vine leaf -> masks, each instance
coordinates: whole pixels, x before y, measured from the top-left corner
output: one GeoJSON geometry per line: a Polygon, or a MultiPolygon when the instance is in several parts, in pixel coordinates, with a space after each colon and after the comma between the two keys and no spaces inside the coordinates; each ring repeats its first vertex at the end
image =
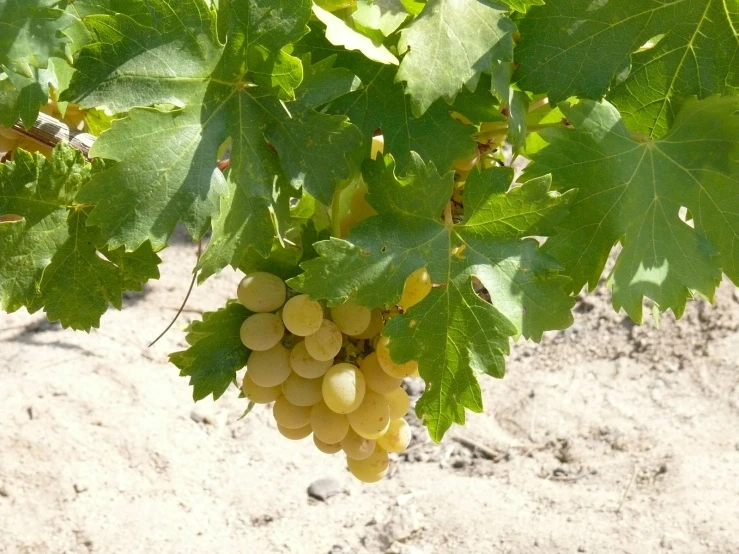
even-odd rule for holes
{"type": "Polygon", "coordinates": [[[193,400],[198,401],[212,394],[215,401],[226,391],[235,378],[236,372],[244,367],[250,352],[242,343],[240,337],[240,326],[251,313],[239,303],[231,302],[226,307],[214,312],[204,313],[201,321],[195,321],[188,326],[186,339],[190,347],[186,350],[169,354],[170,361],[181,370],[180,375],[190,377],[190,384],[193,388],[193,400]]]}
{"type": "Polygon", "coordinates": [[[669,3],[659,0],[594,2],[590,0],[566,0],[531,9],[520,23],[521,42],[516,49],[516,60],[520,66],[515,76],[523,90],[548,93],[550,102],[554,104],[573,96],[598,99],[606,95],[619,109],[628,127],[651,137],[665,135],[684,100],[693,95],[703,98],[716,94],[732,94],[739,91],[739,73],[736,68],[739,46],[736,3],[719,0],[681,0],[669,3]]]}
{"type": "Polygon", "coordinates": [[[525,170],[524,179],[551,173],[555,189],[565,191],[577,187],[579,191],[567,217],[547,241],[544,249],[565,265],[565,273],[573,279],[566,285],[568,292],[577,292],[587,283],[592,290],[597,284],[613,246],[619,241],[623,246],[610,278],[615,309],[623,308],[637,323],[642,321],[642,297],[652,298],[662,312],[670,308],[679,318],[694,290],[711,299],[724,271],[734,282],[739,282],[739,258],[736,251],[739,238],[739,177],[736,154],[739,143],[739,100],[735,97],[715,97],[699,101],[689,101],[678,115],[670,132],[661,139],[642,142],[632,137],[616,109],[606,101],[583,101],[573,106],[563,103],[559,107],[575,129],[544,129],[540,135],[549,145],[533,155],[534,163],[525,170]],[[683,207],[693,216],[689,224],[679,214],[683,207]]]}
{"type": "Polygon", "coordinates": [[[214,235],[201,260],[201,280],[229,265],[239,267],[248,253],[269,255],[279,214],[288,210],[277,201],[286,191],[303,186],[311,195],[328,204],[339,181],[358,171],[354,153],[363,141],[359,131],[344,116],[321,113],[315,109],[359,84],[350,72],[325,66],[304,68],[302,60],[292,55],[290,44],[306,34],[312,6],[308,0],[276,3],[266,0],[234,0],[221,8],[231,21],[225,47],[217,39],[214,13],[204,1],[182,2],[151,0],[143,12],[132,2],[124,13],[85,16],[83,23],[98,40],[81,49],[76,60],[78,71],[64,97],[88,107],[104,103],[115,111],[126,110],[129,116],[116,121],[96,142],[90,155],[118,161],[107,171],[95,176],[78,201],[95,204],[87,223],[101,226],[110,247],[131,250],[150,240],[156,250],[164,247],[178,221],[183,223],[193,238],[200,238],[212,224],[214,235]],[[217,167],[221,146],[230,138],[230,164],[226,178],[217,167]],[[312,96],[296,92],[307,74],[312,96]]]}
{"type": "Polygon", "coordinates": [[[545,0],[499,0],[503,3],[507,5],[512,9],[522,13],[526,13],[532,6],[540,6],[545,4],[545,0]]]}
{"type": "Polygon", "coordinates": [[[376,0],[372,1],[364,0],[357,1],[357,9],[352,15],[353,22],[361,28],[380,32],[382,36],[387,37],[394,33],[405,21],[410,16],[400,0],[376,0]]]}
{"type": "Polygon", "coordinates": [[[481,73],[492,73],[494,61],[513,62],[513,39],[511,33],[517,28],[508,17],[505,6],[486,0],[429,0],[425,8],[417,18],[401,31],[398,51],[405,54],[399,68],[396,79],[407,83],[406,92],[410,95],[413,112],[416,117],[420,116],[440,97],[451,103],[456,95],[465,85],[471,90],[475,89],[481,73]]]}
{"type": "Polygon", "coordinates": [[[102,246],[100,228],[86,225],[86,208],[75,203],[74,198],[78,190],[85,187],[90,178],[90,165],[83,160],[82,153],[60,142],[55,148],[50,160],[18,149],[13,161],[0,165],[0,306],[9,313],[25,306],[31,313],[43,308],[51,321],[61,321],[62,326],[86,331],[99,326],[100,318],[110,303],[120,310],[122,293],[126,290],[142,290],[143,283],[150,279],[159,277],[158,266],[160,261],[147,242],[134,252],[114,251],[102,246]]]}
{"type": "Polygon", "coordinates": [[[64,10],[67,0],[0,0],[0,65],[4,65],[12,71],[30,78],[34,78],[34,69],[45,69],[50,57],[65,58],[65,44],[70,40],[60,32],[74,21],[64,10]]]}
{"type": "Polygon", "coordinates": [[[356,31],[350,27],[341,19],[314,3],[313,8],[313,12],[318,19],[326,26],[325,36],[330,43],[338,46],[342,46],[348,50],[357,50],[369,59],[384,64],[398,65],[398,60],[386,47],[381,44],[376,44],[368,37],[356,31]]]}
{"type": "Polygon", "coordinates": [[[570,310],[574,302],[561,288],[567,279],[559,275],[559,263],[540,250],[537,242],[529,236],[547,234],[545,223],[561,218],[573,193],[562,195],[550,191],[547,176],[509,190],[514,172],[508,167],[473,173],[464,186],[465,218],[460,224],[446,223],[439,218],[453,191],[453,173],[438,174],[433,164],[426,165],[415,153],[407,176],[397,177],[392,156],[365,165],[363,173],[369,192],[368,200],[378,214],[359,224],[345,240],[335,238],[315,244],[319,257],[301,264],[305,272],[288,283],[315,298],[327,299],[331,306],[349,300],[371,307],[395,304],[400,297],[406,277],[420,267],[426,266],[436,286],[424,300],[390,322],[384,334],[390,337],[391,355],[399,362],[416,359],[427,388],[416,409],[425,420],[433,440],[439,440],[452,423],[464,423],[464,408],[482,411],[481,393],[475,374],[484,373],[497,377],[504,375],[504,356],[509,352],[509,338],[520,335],[538,341],[545,330],[566,328],[572,321],[570,310]],[[479,298],[473,288],[474,277],[491,293],[492,305],[479,298]]]}

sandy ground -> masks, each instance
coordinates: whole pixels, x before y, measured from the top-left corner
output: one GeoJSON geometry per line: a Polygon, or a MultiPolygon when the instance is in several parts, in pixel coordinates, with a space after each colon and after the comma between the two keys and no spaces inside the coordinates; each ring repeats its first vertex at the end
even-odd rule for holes
{"type": "MultiPolygon", "coordinates": [[[[659,332],[650,325],[636,327],[610,308],[608,292],[600,289],[576,305],[576,325],[566,332],[548,334],[541,345],[516,344],[506,380],[483,379],[486,414],[469,414],[467,428],[454,427],[440,446],[428,442],[419,428],[411,450],[394,463],[391,478],[371,487],[354,482],[339,457],[319,454],[310,442],[293,443],[278,435],[266,407],[257,407],[245,420],[238,420],[245,406],[233,389],[217,404],[205,402],[193,406],[187,381],[167,362],[166,353],[183,348],[183,332],[175,327],[155,348],[145,348],[172,317],[185,292],[196,248],[180,241],[164,252],[163,279],[127,299],[124,311],[106,314],[101,330],[88,335],[61,330],[38,314],[0,314],[0,553],[299,553],[340,554],[378,552],[401,554],[480,553],[739,553],[739,307],[732,286],[722,286],[715,307],[695,301],[680,323],[665,315],[659,332]],[[341,491],[324,502],[309,498],[306,487],[320,478],[335,478],[341,491]]],[[[239,276],[228,272],[195,290],[181,324],[221,305],[232,293],[239,276]]]]}

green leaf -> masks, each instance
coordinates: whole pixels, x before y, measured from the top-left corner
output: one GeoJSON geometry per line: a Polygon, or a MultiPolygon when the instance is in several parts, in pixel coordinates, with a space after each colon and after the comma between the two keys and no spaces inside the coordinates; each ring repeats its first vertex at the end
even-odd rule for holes
{"type": "Polygon", "coordinates": [[[160,261],[147,242],[134,252],[110,251],[102,246],[100,228],[86,226],[85,208],[74,203],[75,194],[90,180],[90,167],[79,152],[61,142],[54,150],[50,160],[18,150],[13,161],[0,165],[0,287],[0,306],[10,313],[25,305],[31,313],[43,307],[51,321],[60,321],[63,326],[84,330],[99,326],[100,317],[107,310],[109,302],[120,309],[122,291],[139,290],[146,280],[159,277],[157,266],[160,261]]]}
{"type": "Polygon", "coordinates": [[[376,44],[368,37],[356,31],[350,27],[342,20],[314,3],[313,8],[313,12],[316,16],[326,27],[326,38],[330,43],[338,46],[342,46],[348,50],[357,50],[371,60],[384,64],[398,65],[398,60],[386,47],[381,44],[376,44]]]}
{"type": "Polygon", "coordinates": [[[24,75],[10,71],[6,71],[7,78],[0,81],[0,125],[8,128],[13,126],[20,118],[26,128],[30,128],[35,122],[41,107],[47,104],[49,96],[49,85],[57,82],[52,69],[32,69],[33,77],[29,78],[24,75]]]}
{"type": "Polygon", "coordinates": [[[64,46],[70,40],[60,32],[74,20],[65,13],[66,0],[0,0],[0,63],[12,71],[33,79],[34,69],[46,69],[49,57],[65,57],[64,46]]]}
{"type": "Polygon", "coordinates": [[[514,10],[518,11],[522,13],[526,13],[531,6],[540,6],[545,4],[545,0],[498,0],[507,5],[514,10]]]}
{"type": "Polygon", "coordinates": [[[573,322],[570,311],[574,301],[561,290],[567,279],[558,275],[559,266],[553,258],[541,252],[535,239],[525,237],[546,233],[545,222],[560,219],[571,196],[549,192],[549,178],[542,178],[509,190],[514,171],[508,168],[474,171],[467,180],[464,195],[465,212],[462,223],[445,223],[440,216],[453,191],[453,172],[440,176],[432,164],[427,166],[416,154],[406,177],[396,177],[394,160],[388,155],[384,160],[366,164],[363,173],[369,189],[368,200],[378,213],[356,226],[346,240],[333,238],[315,245],[320,257],[302,264],[305,273],[289,283],[314,298],[327,299],[331,306],[348,300],[370,307],[396,304],[409,274],[425,265],[437,287],[424,300],[390,322],[384,334],[390,337],[391,356],[399,362],[415,359],[428,388],[416,407],[434,440],[439,440],[453,422],[464,423],[464,407],[476,411],[482,410],[480,390],[474,374],[484,373],[502,378],[510,338],[520,334],[538,341],[545,330],[564,328],[573,322]],[[473,278],[478,279],[490,293],[491,305],[474,294],[473,278]]]}
{"type": "Polygon", "coordinates": [[[393,154],[401,171],[408,167],[411,160],[410,152],[415,151],[441,168],[450,168],[453,161],[459,158],[468,158],[474,153],[476,145],[471,136],[475,129],[452,118],[450,114],[450,106],[439,100],[420,118],[413,117],[410,108],[410,102],[401,85],[394,82],[395,69],[391,66],[370,62],[360,54],[343,51],[330,45],[316,32],[312,32],[302,43],[312,47],[313,51],[328,52],[336,56],[336,64],[349,70],[361,80],[362,86],[356,91],[338,98],[328,108],[329,113],[346,115],[361,131],[365,141],[366,157],[369,157],[369,141],[378,128],[384,134],[385,146],[384,154],[393,154]]]}
{"type": "Polygon", "coordinates": [[[355,24],[363,28],[379,31],[385,37],[389,36],[397,30],[405,21],[410,16],[400,0],[376,0],[372,1],[364,0],[357,1],[357,10],[352,14],[352,18],[355,24]]]}
{"type": "Polygon", "coordinates": [[[568,217],[546,243],[545,250],[559,260],[572,280],[567,286],[568,292],[577,292],[587,283],[592,290],[597,284],[613,246],[619,241],[623,246],[610,278],[614,293],[614,308],[623,308],[637,323],[642,321],[642,297],[651,298],[663,312],[669,308],[679,317],[695,291],[711,299],[721,277],[721,269],[735,282],[739,282],[739,262],[735,246],[739,236],[739,178],[737,168],[737,148],[739,144],[739,101],[736,97],[715,98],[688,102],[677,117],[673,127],[663,139],[642,141],[632,137],[615,108],[607,102],[583,101],[573,106],[561,103],[559,107],[575,129],[545,129],[539,134],[550,145],[533,155],[534,163],[526,169],[525,178],[551,173],[555,188],[564,191],[578,188],[579,192],[568,217]],[[679,215],[682,207],[693,215],[693,222],[688,225],[679,215]]]}
{"type": "Polygon", "coordinates": [[[221,47],[216,36],[214,13],[205,6],[204,0],[171,3],[165,0],[148,0],[150,11],[142,12],[134,9],[131,13],[118,13],[114,15],[89,15],[82,20],[95,41],[81,50],[75,60],[76,73],[62,99],[79,104],[84,108],[106,107],[115,112],[127,111],[136,106],[145,106],[161,103],[182,107],[194,98],[202,98],[202,92],[220,57],[221,47]]]}
{"type": "Polygon", "coordinates": [[[340,67],[333,67],[337,56],[330,56],[312,64],[310,53],[304,57],[303,62],[305,73],[303,82],[297,92],[296,102],[290,105],[291,110],[302,111],[313,108],[318,108],[344,95],[355,91],[362,85],[359,78],[346,68],[340,67]]]}
{"type": "Polygon", "coordinates": [[[502,5],[486,0],[429,0],[421,15],[401,32],[398,51],[405,54],[399,68],[396,79],[407,83],[406,92],[411,95],[413,113],[418,117],[426,111],[437,99],[442,98],[450,102],[465,85],[473,91],[482,72],[492,73],[494,61],[513,62],[513,40],[511,34],[516,28],[502,5]]]}
{"type": "Polygon", "coordinates": [[[520,23],[521,42],[516,49],[516,59],[520,66],[515,76],[522,89],[534,92],[547,92],[553,105],[574,95],[598,100],[611,90],[608,97],[620,110],[628,127],[652,137],[658,137],[665,134],[684,100],[693,95],[703,98],[716,94],[733,94],[739,90],[739,72],[735,71],[739,54],[738,20],[739,6],[735,0],[682,0],[678,2],[617,0],[594,2],[590,0],[565,0],[532,9],[520,23]],[[650,40],[663,36],[653,47],[642,49],[650,40]]]}
{"type": "Polygon", "coordinates": [[[186,339],[190,346],[187,350],[169,354],[170,361],[181,370],[180,376],[190,376],[190,383],[193,387],[193,400],[198,401],[212,394],[214,399],[218,399],[228,388],[236,376],[236,372],[245,366],[250,351],[242,343],[240,337],[240,328],[244,320],[252,313],[236,302],[231,302],[224,308],[215,312],[205,312],[201,321],[195,321],[188,328],[186,339]]]}

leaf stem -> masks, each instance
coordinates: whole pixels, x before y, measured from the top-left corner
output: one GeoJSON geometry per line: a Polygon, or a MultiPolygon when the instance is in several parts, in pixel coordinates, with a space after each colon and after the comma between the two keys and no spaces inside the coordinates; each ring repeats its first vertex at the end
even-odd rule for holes
{"type": "Polygon", "coordinates": [[[332,235],[337,238],[341,238],[340,211],[340,202],[341,188],[337,187],[334,193],[331,205],[331,219],[332,235]]]}
{"type": "Polygon", "coordinates": [[[549,102],[547,97],[544,97],[538,101],[531,104],[528,111],[530,113],[548,104],[549,102]]]}

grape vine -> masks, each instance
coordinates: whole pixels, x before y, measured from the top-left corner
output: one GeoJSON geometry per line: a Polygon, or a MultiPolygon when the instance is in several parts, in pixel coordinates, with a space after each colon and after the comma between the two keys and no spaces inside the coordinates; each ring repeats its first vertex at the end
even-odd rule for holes
{"type": "Polygon", "coordinates": [[[402,379],[420,374],[426,389],[414,408],[434,440],[483,406],[479,380],[485,375],[502,378],[512,339],[540,340],[544,332],[571,326],[575,294],[598,285],[610,255],[616,262],[608,277],[614,307],[641,324],[644,308],[680,316],[696,294],[711,300],[723,275],[739,284],[739,94],[739,0],[609,0],[186,0],[0,0],[0,307],[8,313],[23,308],[80,331],[96,328],[110,304],[120,310],[122,294],[159,277],[160,256],[178,223],[206,246],[194,271],[199,284],[229,266],[245,275],[232,301],[189,325],[186,349],[169,357],[192,386],[194,400],[218,396],[237,383],[246,404],[271,404],[279,433],[292,440],[312,436],[319,451],[347,454],[349,470],[362,481],[378,481],[387,471],[390,453],[403,451],[410,438],[402,379]]]}

